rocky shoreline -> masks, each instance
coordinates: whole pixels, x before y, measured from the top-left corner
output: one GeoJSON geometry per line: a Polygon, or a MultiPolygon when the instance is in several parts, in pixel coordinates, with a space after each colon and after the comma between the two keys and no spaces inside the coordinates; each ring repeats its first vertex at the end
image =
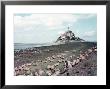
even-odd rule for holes
{"type": "Polygon", "coordinates": [[[47,47],[42,47],[36,48],[38,47],[23,49],[25,50],[15,51],[14,54],[14,75],[17,76],[96,76],[97,74],[97,44],[93,42],[80,42],[76,43],[72,43],[68,44],[58,45],[47,47]]]}

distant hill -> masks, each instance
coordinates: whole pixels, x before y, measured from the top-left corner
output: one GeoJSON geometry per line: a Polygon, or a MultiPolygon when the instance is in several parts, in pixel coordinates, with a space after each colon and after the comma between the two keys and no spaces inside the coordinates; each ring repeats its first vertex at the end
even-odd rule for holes
{"type": "Polygon", "coordinates": [[[60,36],[59,35],[58,39],[55,41],[60,43],[73,42],[82,42],[86,41],[78,37],[76,37],[74,33],[70,30],[69,30],[67,31],[60,36]]]}

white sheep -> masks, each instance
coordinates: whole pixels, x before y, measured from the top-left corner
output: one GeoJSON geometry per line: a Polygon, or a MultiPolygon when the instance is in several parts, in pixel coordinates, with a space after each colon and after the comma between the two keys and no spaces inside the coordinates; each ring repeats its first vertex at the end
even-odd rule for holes
{"type": "Polygon", "coordinates": [[[97,49],[94,49],[95,52],[97,52],[97,49]]]}
{"type": "Polygon", "coordinates": [[[55,66],[55,67],[59,65],[59,63],[57,63],[53,65],[55,66]]]}
{"type": "Polygon", "coordinates": [[[73,57],[74,56],[70,56],[71,60],[73,57]]]}
{"type": "Polygon", "coordinates": [[[27,71],[31,68],[26,67],[23,69],[27,71]]]}
{"type": "Polygon", "coordinates": [[[92,49],[88,49],[88,53],[91,53],[92,51],[92,49]]]}
{"type": "Polygon", "coordinates": [[[47,61],[42,61],[45,63],[47,63],[47,61]]]}
{"type": "Polygon", "coordinates": [[[58,69],[56,69],[54,74],[51,75],[54,76],[58,76],[56,75],[60,74],[60,70],[58,69]]]}
{"type": "Polygon", "coordinates": [[[62,55],[57,55],[58,58],[62,57],[60,56],[62,55]]]}
{"type": "Polygon", "coordinates": [[[61,61],[63,60],[58,60],[59,63],[63,62],[61,61]]]}
{"type": "Polygon", "coordinates": [[[47,72],[46,70],[47,75],[51,76],[52,74],[52,73],[49,69],[47,72]]]}
{"type": "Polygon", "coordinates": [[[54,55],[51,57],[54,59],[57,57],[54,55]]]}
{"type": "Polygon", "coordinates": [[[39,75],[43,75],[45,73],[41,68],[39,71],[39,75]]]}
{"type": "Polygon", "coordinates": [[[82,54],[80,54],[80,59],[84,60],[85,58],[86,57],[82,54]]]}
{"type": "Polygon", "coordinates": [[[71,68],[72,68],[71,62],[70,61],[66,61],[68,62],[68,67],[71,68]]]}
{"type": "Polygon", "coordinates": [[[54,65],[49,65],[48,64],[47,69],[54,69],[54,65]]]}
{"type": "Polygon", "coordinates": [[[51,67],[51,65],[49,65],[48,64],[47,69],[50,69],[51,67]]]}
{"type": "Polygon", "coordinates": [[[73,68],[74,64],[75,66],[76,60],[73,60],[72,64],[71,62],[73,68]]]}
{"type": "Polygon", "coordinates": [[[25,65],[30,66],[31,66],[31,63],[28,63],[25,65]]]}
{"type": "Polygon", "coordinates": [[[51,69],[54,69],[54,65],[51,65],[51,69]]]}
{"type": "Polygon", "coordinates": [[[76,59],[76,64],[77,64],[81,61],[79,59],[76,59]]]}
{"type": "Polygon", "coordinates": [[[47,60],[50,61],[51,61],[52,58],[51,57],[47,57],[47,60]]]}
{"type": "Polygon", "coordinates": [[[40,76],[39,75],[36,71],[35,74],[36,76],[40,76]]]}

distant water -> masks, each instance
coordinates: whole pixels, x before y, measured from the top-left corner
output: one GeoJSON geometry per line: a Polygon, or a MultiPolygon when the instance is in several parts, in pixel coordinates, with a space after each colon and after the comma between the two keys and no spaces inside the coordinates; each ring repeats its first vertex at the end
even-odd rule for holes
{"type": "Polygon", "coordinates": [[[15,43],[14,46],[15,51],[16,50],[29,48],[37,47],[48,46],[53,45],[57,45],[55,43],[51,43],[39,44],[29,44],[25,43],[27,44],[23,43],[15,43]]]}

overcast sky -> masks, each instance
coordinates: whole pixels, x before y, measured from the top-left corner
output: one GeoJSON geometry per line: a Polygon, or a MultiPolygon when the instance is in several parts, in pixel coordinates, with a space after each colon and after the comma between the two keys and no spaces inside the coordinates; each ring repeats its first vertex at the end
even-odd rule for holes
{"type": "Polygon", "coordinates": [[[77,36],[85,40],[90,41],[97,41],[97,15],[95,14],[33,14],[18,13],[14,14],[14,43],[40,43],[55,42],[59,36],[63,33],[68,30],[68,25],[70,28],[70,30],[74,32],[76,36],[77,36]]]}

